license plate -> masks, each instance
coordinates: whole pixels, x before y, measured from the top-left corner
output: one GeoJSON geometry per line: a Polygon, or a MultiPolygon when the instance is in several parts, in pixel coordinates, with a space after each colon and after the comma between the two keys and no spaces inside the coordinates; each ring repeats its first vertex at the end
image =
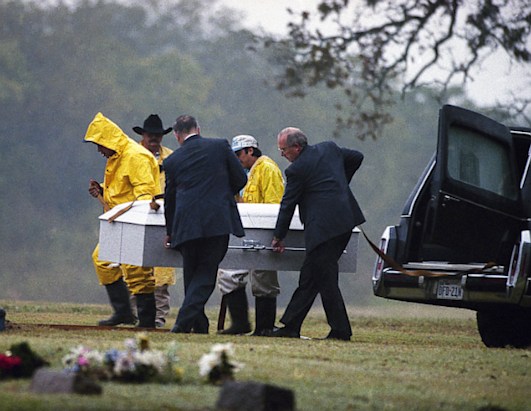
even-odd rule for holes
{"type": "Polygon", "coordinates": [[[437,299],[456,300],[463,300],[463,289],[460,281],[439,280],[437,287],[437,299]]]}

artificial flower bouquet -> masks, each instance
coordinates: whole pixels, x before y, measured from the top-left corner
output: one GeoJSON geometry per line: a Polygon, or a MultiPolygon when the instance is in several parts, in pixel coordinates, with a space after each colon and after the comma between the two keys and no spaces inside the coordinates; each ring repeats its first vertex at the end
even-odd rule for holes
{"type": "Polygon", "coordinates": [[[17,378],[27,378],[31,377],[36,369],[50,364],[32,350],[27,342],[23,342],[18,344],[14,344],[4,353],[0,353],[0,379],[17,378]]]}
{"type": "Polygon", "coordinates": [[[90,349],[81,345],[72,349],[63,359],[63,364],[69,372],[79,373],[98,380],[112,380],[137,383],[152,382],[168,383],[181,381],[184,373],[182,368],[178,366],[177,346],[175,342],[170,343],[165,351],[150,349],[147,334],[141,332],[134,338],[129,338],[124,341],[125,350],[110,349],[105,352],[90,349]]]}
{"type": "Polygon", "coordinates": [[[212,384],[218,385],[228,380],[234,380],[234,373],[239,371],[244,367],[243,363],[233,361],[230,357],[234,355],[234,349],[231,343],[225,344],[214,344],[209,353],[203,355],[198,362],[199,368],[199,373],[202,377],[206,377],[208,382],[212,384]]]}

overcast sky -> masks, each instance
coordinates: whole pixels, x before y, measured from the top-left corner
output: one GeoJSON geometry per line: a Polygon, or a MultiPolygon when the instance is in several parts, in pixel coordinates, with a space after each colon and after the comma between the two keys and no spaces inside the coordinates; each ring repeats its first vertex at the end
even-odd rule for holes
{"type": "MultiPolygon", "coordinates": [[[[524,92],[528,93],[531,88],[531,75],[529,67],[510,68],[508,60],[504,53],[500,52],[491,56],[484,62],[480,71],[476,71],[473,75],[473,81],[468,84],[467,91],[469,96],[481,104],[493,104],[497,99],[505,102],[509,101],[511,92],[516,94],[524,92]]],[[[286,25],[289,19],[289,15],[286,10],[288,6],[294,10],[309,9],[314,10],[313,4],[317,4],[318,0],[235,0],[219,0],[222,4],[245,13],[246,17],[240,22],[247,28],[263,27],[268,32],[283,34],[287,32],[286,25]]]]}

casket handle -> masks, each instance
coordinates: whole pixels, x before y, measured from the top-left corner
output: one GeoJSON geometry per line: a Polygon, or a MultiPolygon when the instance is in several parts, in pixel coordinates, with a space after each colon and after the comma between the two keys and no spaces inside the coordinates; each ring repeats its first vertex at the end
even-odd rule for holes
{"type": "MultiPolygon", "coordinates": [[[[257,251],[264,250],[273,251],[273,247],[261,245],[243,245],[241,246],[230,246],[227,248],[232,249],[246,250],[253,251],[257,251]]],[[[288,251],[306,251],[306,249],[305,248],[293,247],[286,247],[285,250],[288,251]]]]}
{"type": "MultiPolygon", "coordinates": [[[[240,250],[249,251],[258,251],[262,250],[273,251],[273,247],[260,245],[250,245],[234,246],[230,246],[229,244],[228,249],[240,250]]],[[[285,251],[289,251],[304,252],[306,251],[306,248],[294,247],[285,247],[285,251]]],[[[347,250],[343,250],[343,254],[347,254],[347,250]]]]}

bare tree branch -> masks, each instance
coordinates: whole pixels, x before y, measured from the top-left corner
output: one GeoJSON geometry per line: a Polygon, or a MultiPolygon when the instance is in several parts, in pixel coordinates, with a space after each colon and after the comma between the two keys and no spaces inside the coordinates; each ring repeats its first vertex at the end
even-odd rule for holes
{"type": "Polygon", "coordinates": [[[293,19],[289,24],[289,36],[283,39],[265,38],[265,44],[285,50],[281,62],[285,70],[278,76],[277,87],[289,96],[304,97],[308,88],[323,84],[330,88],[343,88],[351,107],[338,106],[337,128],[355,127],[359,138],[377,138],[384,126],[392,120],[388,109],[393,104],[395,90],[400,90],[401,95],[420,86],[438,85],[442,97],[458,78],[464,83],[470,80],[472,71],[478,67],[488,54],[502,48],[513,62],[527,64],[531,63],[531,54],[528,48],[531,26],[531,4],[526,0],[479,0],[472,2],[461,0],[367,0],[351,5],[349,0],[322,0],[313,14],[307,11],[292,13],[293,19]],[[333,22],[336,30],[325,32],[318,28],[323,22],[333,22]],[[343,17],[351,12],[351,24],[342,23],[343,17]]]}

